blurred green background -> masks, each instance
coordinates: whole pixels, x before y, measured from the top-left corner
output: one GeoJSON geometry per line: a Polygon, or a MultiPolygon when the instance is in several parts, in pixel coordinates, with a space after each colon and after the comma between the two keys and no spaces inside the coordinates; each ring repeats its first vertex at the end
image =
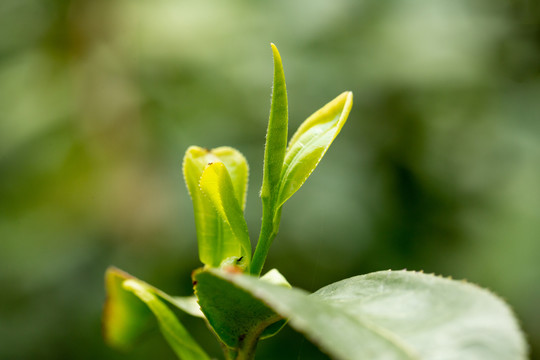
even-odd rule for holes
{"type": "MultiPolygon", "coordinates": [[[[0,359],[175,359],[157,330],[149,333],[129,354],[108,349],[101,340],[100,314],[104,298],[103,273],[111,263],[173,294],[188,295],[191,290],[190,271],[199,266],[192,210],[180,170],[184,150],[192,144],[208,147],[231,144],[245,154],[252,168],[246,215],[253,239],[257,235],[261,213],[259,191],[272,75],[271,41],[279,45],[288,81],[291,133],[307,116],[346,89],[354,91],[355,103],[347,125],[311,178],[284,208],[281,231],[269,255],[266,270],[276,266],[295,285],[311,291],[342,278],[382,269],[413,269],[466,279],[491,289],[512,304],[527,334],[533,358],[540,359],[540,150],[540,4],[533,0],[286,0],[264,1],[172,0],[1,0],[0,13],[0,359]]],[[[289,329],[259,345],[259,359],[325,359],[304,337],[289,329]]],[[[201,321],[180,316],[196,337],[216,357],[221,351],[201,321]]]]}

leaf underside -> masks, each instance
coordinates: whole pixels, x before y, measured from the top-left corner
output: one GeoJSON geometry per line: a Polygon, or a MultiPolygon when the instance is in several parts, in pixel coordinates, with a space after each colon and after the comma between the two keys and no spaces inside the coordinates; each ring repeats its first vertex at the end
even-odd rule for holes
{"type": "Polygon", "coordinates": [[[103,312],[103,333],[105,341],[111,346],[120,349],[128,349],[150,326],[152,315],[147,306],[138,299],[130,292],[126,291],[122,286],[124,281],[132,278],[132,276],[115,268],[109,268],[106,273],[105,280],[106,293],[107,295],[103,312]]]}
{"type": "Polygon", "coordinates": [[[177,356],[182,360],[209,360],[209,357],[195,341],[187,331],[181,324],[171,310],[153,293],[152,289],[146,286],[141,282],[134,279],[124,281],[123,286],[126,290],[131,292],[139,298],[143,303],[147,305],[158,321],[161,332],[177,356]]]}
{"type": "Polygon", "coordinates": [[[129,349],[150,327],[153,317],[157,318],[161,331],[177,355],[183,360],[196,359],[206,359],[205,354],[178,321],[169,308],[165,304],[163,300],[193,316],[204,317],[194,297],[172,297],[160,290],[116,268],[112,267],[106,271],[106,286],[107,296],[103,313],[103,331],[105,340],[110,346],[121,349],[129,349]]]}
{"type": "Polygon", "coordinates": [[[311,295],[299,289],[287,289],[262,282],[253,277],[239,274],[230,274],[214,271],[211,275],[227,280],[262,300],[279,314],[288,318],[291,326],[304,334],[333,358],[345,360],[366,359],[457,359],[476,359],[503,360],[526,359],[527,347],[513,314],[504,302],[489,292],[471,284],[419,273],[400,271],[384,271],[346,279],[323,288],[311,295]]]}

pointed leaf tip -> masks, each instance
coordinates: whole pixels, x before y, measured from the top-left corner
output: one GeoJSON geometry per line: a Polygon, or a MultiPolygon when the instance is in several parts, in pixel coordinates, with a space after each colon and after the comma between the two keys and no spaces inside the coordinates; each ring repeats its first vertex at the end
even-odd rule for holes
{"type": "Polygon", "coordinates": [[[270,43],[274,58],[274,59],[279,58],[280,63],[281,62],[281,58],[278,50],[275,44],[274,43],[270,43]]]}

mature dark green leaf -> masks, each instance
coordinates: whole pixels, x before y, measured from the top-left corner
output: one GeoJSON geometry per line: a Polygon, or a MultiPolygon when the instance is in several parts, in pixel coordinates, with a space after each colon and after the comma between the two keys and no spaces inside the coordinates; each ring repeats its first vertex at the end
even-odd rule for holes
{"type": "Polygon", "coordinates": [[[333,358],[350,360],[355,359],[459,359],[514,360],[526,358],[527,346],[514,316],[506,304],[490,292],[468,283],[420,273],[401,271],[384,271],[351,278],[330,285],[311,295],[299,289],[288,289],[266,283],[250,276],[213,271],[210,275],[224,279],[262,300],[281,315],[288,318],[291,326],[304,334],[333,358]]]}
{"type": "Polygon", "coordinates": [[[139,298],[150,309],[157,319],[161,332],[177,356],[182,360],[210,360],[208,356],[180,323],[172,311],[154,294],[153,289],[142,282],[135,279],[129,279],[123,282],[124,289],[131,292],[139,298]]]}
{"type": "Polygon", "coordinates": [[[247,226],[242,209],[235,195],[232,181],[225,165],[221,162],[209,163],[204,170],[199,183],[201,191],[205,194],[221,218],[231,230],[233,234],[233,238],[223,243],[222,246],[225,256],[244,259],[241,264],[246,267],[249,266],[251,255],[251,245],[247,226]]]}
{"type": "MultiPolygon", "coordinates": [[[[232,349],[241,349],[245,351],[253,350],[259,337],[267,338],[278,332],[284,324],[284,320],[263,302],[255,297],[247,291],[240,288],[217,274],[227,273],[227,270],[207,269],[201,269],[194,272],[193,279],[195,284],[195,293],[199,300],[200,305],[209,323],[221,341],[232,349]]],[[[290,288],[289,284],[277,270],[271,270],[268,274],[262,277],[260,281],[279,287],[290,288]]]]}
{"type": "Polygon", "coordinates": [[[195,146],[191,146],[186,152],[183,163],[183,170],[185,181],[193,202],[194,211],[198,242],[199,254],[201,262],[209,266],[218,267],[224,259],[233,256],[238,256],[239,252],[238,243],[231,229],[217,213],[209,198],[204,195],[200,189],[199,182],[204,169],[208,163],[219,162],[224,163],[230,175],[235,196],[242,210],[244,209],[247,186],[248,170],[247,160],[236,150],[229,147],[221,147],[210,150],[195,146]]]}
{"type": "Polygon", "coordinates": [[[314,170],[343,126],[346,121],[352,106],[353,97],[351,92],[344,92],[312,115],[302,123],[290,141],[288,147],[285,157],[280,182],[280,187],[277,207],[279,207],[297,191],[303,184],[314,170]]]}

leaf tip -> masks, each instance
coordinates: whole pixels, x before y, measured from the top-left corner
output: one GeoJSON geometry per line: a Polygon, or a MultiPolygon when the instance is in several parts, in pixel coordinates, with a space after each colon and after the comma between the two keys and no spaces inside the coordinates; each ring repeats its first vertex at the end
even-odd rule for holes
{"type": "Polygon", "coordinates": [[[344,108],[348,109],[349,111],[353,104],[353,92],[351,91],[346,91],[341,94],[344,98],[344,102],[345,102],[344,108]]]}
{"type": "Polygon", "coordinates": [[[274,60],[275,62],[280,63],[281,63],[281,57],[279,52],[275,44],[274,43],[270,43],[270,45],[272,49],[274,60]]]}

